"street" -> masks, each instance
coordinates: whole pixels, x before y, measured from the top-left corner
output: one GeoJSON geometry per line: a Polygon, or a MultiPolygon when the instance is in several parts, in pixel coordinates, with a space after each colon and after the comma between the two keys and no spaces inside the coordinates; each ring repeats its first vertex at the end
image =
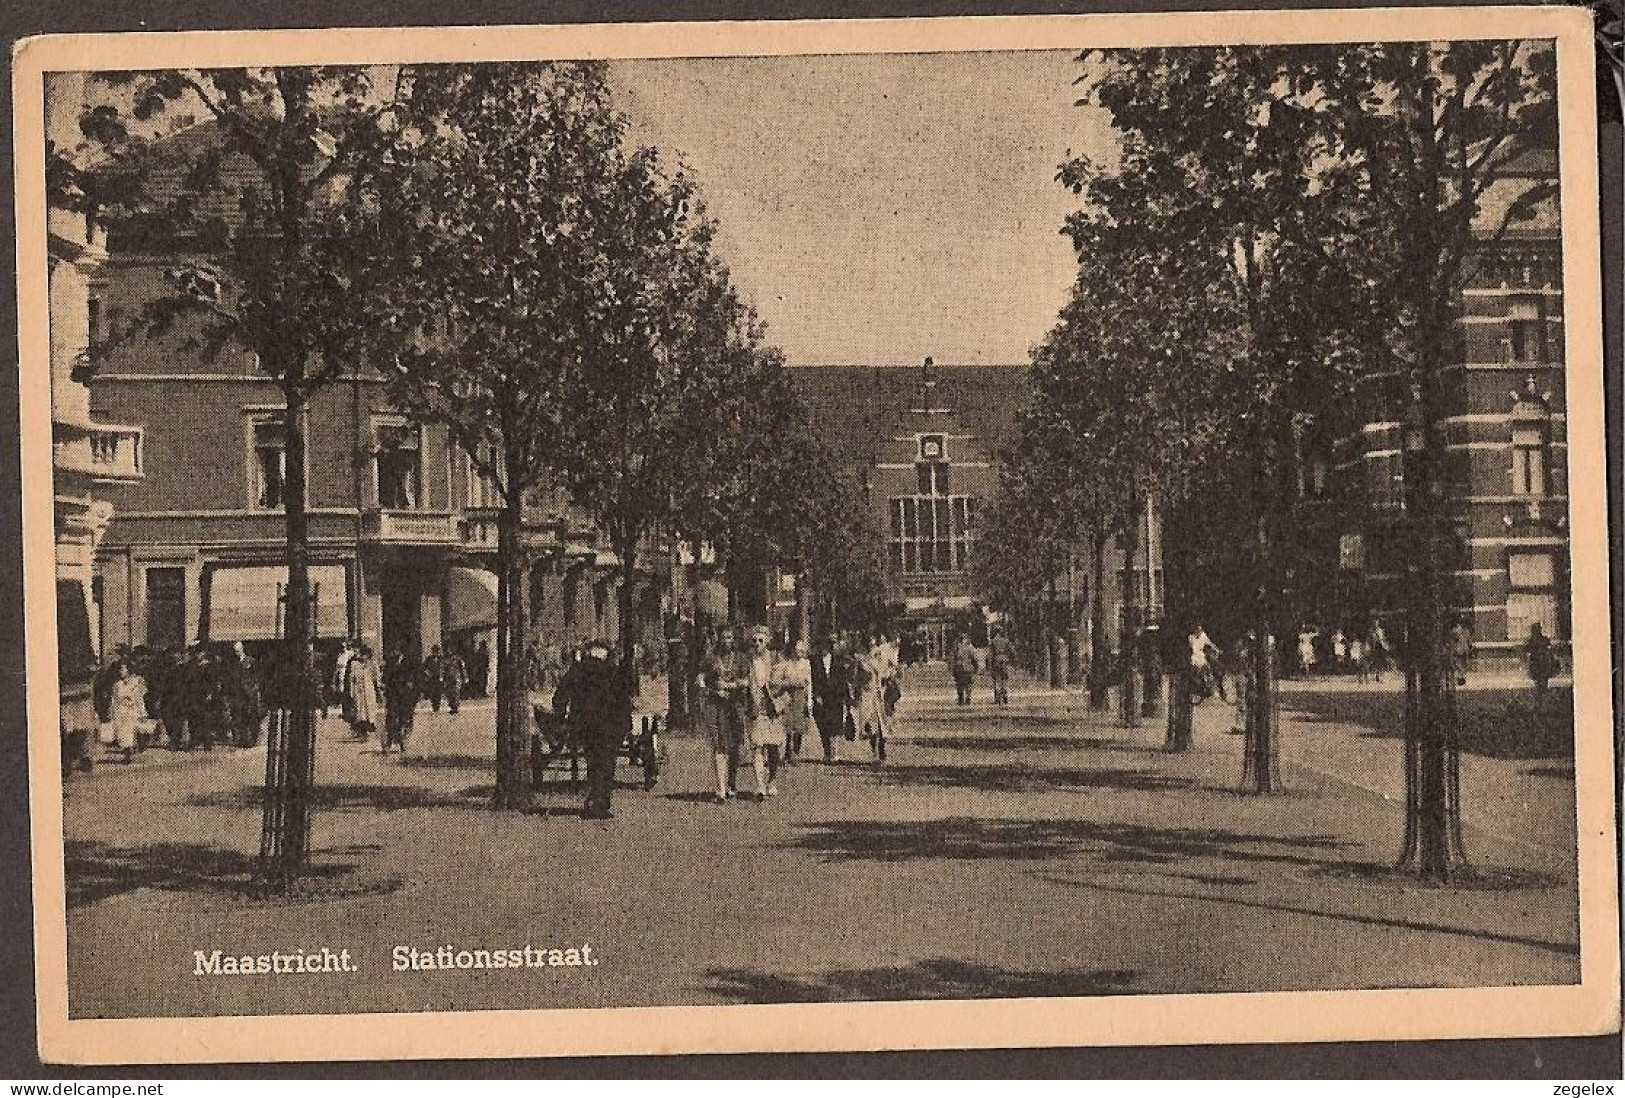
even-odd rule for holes
{"type": "Polygon", "coordinates": [[[333,718],[320,726],[312,895],[264,901],[245,894],[258,844],[264,749],[175,756],[162,752],[69,781],[66,800],[70,1013],[75,1017],[177,1016],[1567,983],[1578,980],[1572,759],[1464,759],[1465,844],[1477,876],[1442,890],[1391,872],[1404,827],[1400,743],[1356,724],[1314,719],[1290,691],[1281,717],[1283,796],[1238,796],[1242,739],[1229,733],[1232,711],[1213,700],[1197,708],[1195,750],[1166,755],[1160,717],[1123,730],[1114,714],[1091,714],[1081,694],[1018,687],[1009,709],[995,710],[982,682],[974,706],[959,708],[940,669],[911,669],[887,766],[868,765],[863,743],[841,745],[847,761],[799,763],[770,802],[709,803],[710,762],[702,739],[674,735],[660,785],[646,794],[625,771],[611,822],[582,821],[579,798],[551,780],[528,815],[492,813],[491,703],[470,703],[457,718],[420,709],[409,755],[384,757],[333,718]],[[393,971],[392,950],[591,949],[596,965],[393,971]],[[194,952],[247,955],[348,950],[357,971],[277,975],[200,975],[194,952]]]}

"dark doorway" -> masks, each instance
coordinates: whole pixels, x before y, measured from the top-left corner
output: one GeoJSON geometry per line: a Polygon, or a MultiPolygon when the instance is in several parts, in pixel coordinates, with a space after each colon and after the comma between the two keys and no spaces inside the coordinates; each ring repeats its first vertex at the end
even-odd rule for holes
{"type": "Polygon", "coordinates": [[[186,575],[184,567],[156,567],[147,569],[145,575],[145,641],[148,646],[162,650],[179,650],[186,646],[186,575]]]}
{"type": "Polygon", "coordinates": [[[419,589],[414,573],[409,569],[397,566],[386,570],[382,595],[382,609],[383,647],[385,652],[404,651],[413,656],[421,658],[419,619],[419,589]]]}

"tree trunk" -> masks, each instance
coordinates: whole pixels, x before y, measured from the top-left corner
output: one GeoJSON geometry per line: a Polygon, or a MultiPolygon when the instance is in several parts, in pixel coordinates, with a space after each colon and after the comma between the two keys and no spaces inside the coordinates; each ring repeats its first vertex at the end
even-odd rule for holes
{"type": "Polygon", "coordinates": [[[1450,610],[1444,554],[1445,523],[1444,492],[1445,434],[1440,415],[1441,394],[1442,336],[1424,328],[1421,334],[1419,424],[1425,441],[1417,466],[1419,475],[1410,505],[1414,512],[1417,569],[1409,622],[1407,680],[1413,680],[1415,704],[1407,714],[1407,771],[1408,841],[1402,861],[1417,866],[1425,880],[1445,884],[1464,859],[1460,834],[1458,754],[1455,725],[1455,665],[1450,649],[1450,610]]]}
{"type": "Polygon", "coordinates": [[[522,535],[522,493],[516,488],[511,490],[498,515],[498,581],[496,751],[496,779],[493,808],[524,811],[531,806],[532,777],[529,759],[530,720],[525,646],[524,586],[526,563],[522,535]]]}
{"type": "MultiPolygon", "coordinates": [[[[1409,615],[1407,688],[1416,703],[1407,710],[1407,841],[1401,864],[1415,864],[1426,881],[1445,883],[1465,860],[1460,831],[1458,749],[1455,724],[1455,666],[1449,650],[1449,604],[1444,543],[1447,440],[1445,436],[1443,378],[1446,336],[1452,326],[1452,287],[1439,266],[1444,247],[1437,234],[1438,212],[1446,203],[1442,178],[1430,173],[1421,204],[1427,213],[1405,238],[1402,277],[1407,277],[1417,309],[1414,325],[1418,425],[1424,443],[1418,457],[1415,489],[1407,503],[1413,522],[1410,532],[1416,568],[1409,615]]],[[[1412,99],[1405,104],[1413,134],[1428,163],[1441,161],[1437,124],[1439,109],[1424,54],[1412,99]]]]}
{"type": "Polygon", "coordinates": [[[1249,690],[1239,681],[1236,688],[1244,695],[1237,702],[1244,705],[1244,756],[1243,793],[1268,794],[1279,790],[1278,745],[1276,741],[1274,650],[1273,639],[1274,617],[1273,609],[1274,593],[1280,589],[1280,579],[1276,572],[1269,524],[1271,514],[1281,509],[1285,501],[1278,468],[1272,458],[1273,448],[1267,441],[1260,449],[1253,469],[1254,529],[1253,559],[1255,579],[1253,618],[1254,643],[1249,647],[1249,690]]]}
{"type": "Polygon", "coordinates": [[[619,632],[620,663],[634,697],[638,693],[640,682],[640,670],[636,661],[637,631],[635,593],[637,538],[633,535],[617,538],[614,547],[620,561],[621,579],[617,600],[619,632]]]}
{"type": "Polygon", "coordinates": [[[1107,711],[1110,706],[1110,659],[1106,643],[1107,631],[1105,593],[1106,575],[1105,556],[1108,537],[1104,527],[1096,527],[1092,542],[1092,576],[1090,598],[1090,708],[1097,711],[1107,711]]]}
{"type": "Polygon", "coordinates": [[[1137,485],[1131,485],[1128,496],[1127,516],[1123,537],[1124,610],[1120,641],[1122,705],[1121,722],[1124,727],[1136,728],[1140,720],[1140,702],[1138,684],[1139,637],[1141,626],[1139,596],[1134,570],[1139,547],[1141,497],[1137,485]]]}
{"type": "Polygon", "coordinates": [[[306,462],[306,441],[304,433],[305,396],[299,384],[303,375],[293,367],[291,383],[284,386],[285,405],[283,423],[285,452],[284,503],[288,574],[284,626],[288,658],[289,716],[282,762],[265,799],[262,827],[261,875],[268,890],[280,893],[290,890],[308,861],[315,746],[315,699],[313,693],[313,618],[310,603],[306,462]]]}

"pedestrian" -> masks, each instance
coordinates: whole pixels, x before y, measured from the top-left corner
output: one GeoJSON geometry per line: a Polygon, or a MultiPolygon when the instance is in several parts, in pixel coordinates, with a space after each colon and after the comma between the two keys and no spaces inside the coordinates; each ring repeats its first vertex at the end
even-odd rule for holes
{"type": "Polygon", "coordinates": [[[1524,645],[1526,664],[1529,676],[1535,687],[1537,699],[1543,699],[1548,692],[1550,679],[1558,672],[1558,662],[1549,639],[1540,622],[1531,623],[1530,633],[1524,645]]]}
{"type": "Polygon", "coordinates": [[[253,747],[259,742],[265,710],[257,666],[247,652],[241,641],[233,643],[230,657],[222,666],[222,677],[230,719],[232,742],[239,747],[253,747]]]}
{"type": "Polygon", "coordinates": [[[1348,658],[1348,647],[1346,635],[1342,629],[1338,628],[1334,632],[1331,643],[1332,661],[1332,668],[1334,672],[1341,672],[1346,669],[1348,658]]]}
{"type": "Polygon", "coordinates": [[[1216,692],[1221,701],[1228,701],[1222,678],[1216,675],[1214,661],[1218,654],[1217,647],[1208,636],[1202,624],[1198,622],[1193,625],[1188,635],[1189,667],[1193,685],[1200,696],[1195,700],[1198,705],[1216,692]]]}
{"type": "Polygon", "coordinates": [[[1298,660],[1301,672],[1305,678],[1313,677],[1316,667],[1316,643],[1319,633],[1311,626],[1307,626],[1299,633],[1297,648],[1298,660]]]}
{"type": "Polygon", "coordinates": [[[1348,639],[1347,646],[1349,663],[1358,683],[1364,685],[1368,680],[1369,665],[1364,641],[1357,633],[1348,639]]]}
{"type": "Polygon", "coordinates": [[[743,701],[745,742],[750,754],[751,767],[756,781],[756,800],[764,801],[778,792],[775,782],[783,743],[782,702],[773,687],[776,661],[770,648],[771,632],[765,625],[752,626],[748,634],[749,642],[745,665],[745,692],[743,701]]]}
{"type": "Polygon", "coordinates": [[[968,634],[960,633],[951,660],[951,669],[956,688],[956,703],[961,706],[969,706],[972,702],[972,690],[977,667],[977,659],[975,649],[968,634]]]}
{"type": "Polygon", "coordinates": [[[363,742],[369,740],[377,728],[383,701],[377,668],[371,647],[363,643],[350,661],[346,678],[351,721],[355,740],[363,742]]]}
{"type": "Polygon", "coordinates": [[[806,641],[796,641],[788,657],[776,662],[773,689],[781,697],[782,718],[785,734],[784,759],[785,765],[791,765],[800,754],[811,715],[810,695],[811,677],[811,665],[806,641]]]}
{"type": "Polygon", "coordinates": [[[422,663],[421,672],[424,691],[434,712],[439,713],[443,695],[443,660],[439,645],[433,645],[428,655],[422,663]]]}
{"type": "Polygon", "coordinates": [[[1459,618],[1453,626],[1450,633],[1450,650],[1457,686],[1466,686],[1467,674],[1471,669],[1472,647],[1471,632],[1465,621],[1459,618]]]}
{"type": "Polygon", "coordinates": [[[713,652],[705,659],[700,684],[707,702],[706,725],[713,756],[717,786],[715,796],[716,803],[724,803],[734,795],[735,773],[743,730],[741,694],[746,685],[744,670],[731,630],[724,628],[717,635],[713,652]]]}
{"type": "Polygon", "coordinates": [[[332,696],[338,699],[342,719],[352,724],[354,719],[351,708],[348,687],[348,672],[350,664],[358,651],[359,643],[351,638],[345,638],[335,658],[329,685],[329,690],[332,696]]]}
{"type": "Polygon", "coordinates": [[[818,652],[810,660],[809,674],[812,716],[818,731],[825,763],[839,762],[838,744],[846,727],[848,694],[846,660],[843,646],[833,634],[821,639],[818,652]]]}
{"type": "Polygon", "coordinates": [[[1380,683],[1391,662],[1392,656],[1387,636],[1380,618],[1375,618],[1366,640],[1366,652],[1374,681],[1380,683]]]}
{"type": "Polygon", "coordinates": [[[582,657],[565,672],[553,696],[553,711],[567,731],[567,738],[584,746],[587,769],[587,792],[582,817],[586,819],[611,820],[611,799],[618,752],[631,723],[630,677],[627,669],[614,666],[609,660],[610,647],[606,641],[596,638],[587,643],[582,657]]]}
{"type": "Polygon", "coordinates": [[[156,693],[155,705],[157,717],[171,750],[182,750],[186,737],[186,713],[183,656],[179,653],[161,649],[155,656],[149,690],[156,693]]]}
{"type": "Polygon", "coordinates": [[[211,752],[216,736],[224,733],[229,726],[229,708],[222,664],[204,643],[194,645],[189,681],[189,697],[190,707],[188,724],[191,737],[190,746],[211,752]]]}
{"type": "Polygon", "coordinates": [[[448,650],[441,655],[439,680],[441,692],[446,701],[450,715],[457,715],[467,682],[466,665],[461,655],[454,650],[448,650]]]}
{"type": "Polygon", "coordinates": [[[878,643],[870,645],[867,637],[862,637],[858,651],[854,656],[850,678],[851,694],[850,707],[856,735],[869,744],[872,758],[877,764],[884,760],[886,724],[883,696],[884,684],[884,656],[878,643]]]}
{"type": "Polygon", "coordinates": [[[1009,705],[1009,679],[1011,666],[1014,660],[1014,649],[1012,643],[1000,627],[994,627],[989,643],[988,650],[988,670],[992,681],[994,701],[996,705],[1009,705]]]}
{"type": "Polygon", "coordinates": [[[147,685],[145,680],[135,672],[128,661],[121,660],[117,665],[116,677],[110,692],[110,719],[111,740],[107,743],[121,752],[125,764],[131,762],[146,716],[146,703],[147,685]]]}
{"type": "Polygon", "coordinates": [[[424,672],[414,655],[406,649],[398,649],[386,659],[383,686],[385,702],[385,719],[381,753],[388,754],[391,746],[396,746],[404,754],[413,729],[416,708],[422,692],[424,672]]]}

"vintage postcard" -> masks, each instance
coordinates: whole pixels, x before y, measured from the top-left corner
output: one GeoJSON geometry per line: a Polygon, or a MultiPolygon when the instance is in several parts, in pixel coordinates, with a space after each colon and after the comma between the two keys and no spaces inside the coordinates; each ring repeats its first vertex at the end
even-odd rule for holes
{"type": "Polygon", "coordinates": [[[40,1048],[47,1061],[102,1063],[997,1047],[1592,1034],[1618,1027],[1619,973],[1593,42],[1584,10],[1504,8],[62,36],[23,41],[15,54],[32,823],[40,1048]]]}

